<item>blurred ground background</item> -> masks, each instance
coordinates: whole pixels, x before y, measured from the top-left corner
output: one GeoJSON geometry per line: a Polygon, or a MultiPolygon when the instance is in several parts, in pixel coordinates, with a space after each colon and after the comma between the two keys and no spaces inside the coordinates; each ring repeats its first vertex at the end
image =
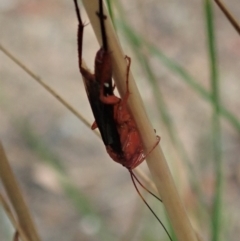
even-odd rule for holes
{"type": "MultiPolygon", "coordinates": [[[[159,240],[159,235],[164,236],[163,240],[167,240],[157,222],[142,204],[132,185],[128,172],[109,158],[101,141],[96,136],[37,83],[0,51],[0,136],[14,171],[22,188],[37,225],[40,235],[44,241],[65,240],[71,241],[82,240],[159,240]],[[69,181],[78,192],[78,198],[62,184],[59,172],[67,175],[69,181]]],[[[78,68],[76,39],[77,23],[73,2],[61,0],[0,0],[0,42],[36,74],[42,78],[92,123],[93,119],[78,68]]],[[[196,178],[203,192],[204,210],[196,208],[198,201],[190,188],[186,166],[174,149],[156,108],[151,88],[129,47],[125,43],[124,48],[127,55],[132,56],[132,69],[154,128],[161,137],[161,143],[175,179],[179,184],[179,190],[195,228],[208,241],[210,221],[207,214],[211,208],[213,184],[213,168],[210,145],[211,141],[211,105],[207,102],[157,60],[150,57],[150,62],[154,69],[158,82],[174,124],[197,174],[196,178]]],[[[201,84],[209,90],[209,66],[206,42],[204,13],[202,1],[183,0],[179,1],[167,0],[133,1],[121,0],[130,25],[140,34],[187,70],[201,84]]],[[[223,105],[240,119],[240,37],[214,4],[215,25],[221,84],[221,97],[223,105]]],[[[224,236],[226,240],[238,240],[240,219],[239,213],[240,183],[239,143],[240,139],[239,132],[223,118],[223,148],[225,181],[224,204],[224,236]]],[[[84,59],[93,70],[93,62],[98,46],[90,25],[86,25],[84,39],[84,59]]],[[[0,240],[11,240],[8,232],[9,228],[4,213],[0,208],[0,240]]],[[[240,16],[240,8],[238,0],[229,0],[227,4],[235,16],[240,16]]],[[[162,216],[161,205],[149,200],[162,216]]],[[[81,8],[84,19],[88,22],[85,11],[81,8]]],[[[141,168],[147,171],[144,163],[141,168]]]]}

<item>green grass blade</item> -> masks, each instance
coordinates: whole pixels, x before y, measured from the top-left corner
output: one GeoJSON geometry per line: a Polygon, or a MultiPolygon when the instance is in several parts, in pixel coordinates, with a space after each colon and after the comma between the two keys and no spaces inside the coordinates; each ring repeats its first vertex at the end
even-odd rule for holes
{"type": "MultiPolygon", "coordinates": [[[[192,190],[195,194],[197,198],[196,208],[201,215],[205,215],[209,216],[207,212],[206,205],[207,207],[206,201],[204,197],[203,192],[199,184],[201,181],[197,178],[198,176],[196,168],[190,160],[186,149],[179,136],[174,123],[170,114],[167,106],[162,95],[161,91],[160,91],[158,82],[154,74],[147,57],[142,55],[142,47],[143,49],[142,43],[137,37],[133,36],[133,39],[129,41],[133,49],[133,53],[136,54],[136,59],[141,63],[141,69],[145,70],[147,78],[152,87],[153,94],[156,98],[155,99],[160,115],[169,135],[171,141],[173,145],[179,156],[188,169],[188,174],[189,184],[192,190]]],[[[176,241],[174,233],[172,229],[170,229],[171,237],[176,241]]],[[[171,225],[169,222],[169,228],[171,225]]],[[[180,72],[185,74],[183,71],[180,72]]]]}
{"type": "Polygon", "coordinates": [[[217,62],[216,45],[214,31],[214,21],[213,17],[212,4],[210,0],[205,0],[205,5],[204,3],[206,18],[207,38],[208,44],[208,49],[210,64],[211,81],[211,85],[213,104],[212,128],[213,140],[213,149],[215,168],[215,190],[213,203],[212,224],[212,241],[216,241],[220,240],[221,232],[222,216],[222,212],[223,180],[223,166],[222,149],[221,136],[220,113],[220,107],[219,84],[218,71],[217,62]]]}
{"type": "MultiPolygon", "coordinates": [[[[156,57],[160,62],[177,76],[196,92],[198,95],[211,104],[213,104],[213,99],[212,94],[208,91],[195,80],[195,78],[190,75],[186,69],[185,69],[179,64],[166,56],[160,49],[153,45],[149,43],[145,40],[138,34],[130,27],[131,26],[126,25],[122,20],[118,22],[118,26],[126,35],[130,35],[130,37],[128,37],[132,39],[133,43],[137,45],[144,44],[145,46],[148,50],[151,55],[156,57]]],[[[224,117],[237,131],[240,131],[240,122],[238,118],[224,107],[220,105],[219,107],[220,115],[224,117]]]]}
{"type": "MultiPolygon", "coordinates": [[[[166,128],[169,135],[171,141],[174,147],[178,152],[180,157],[187,166],[189,170],[188,172],[190,181],[191,189],[197,194],[199,202],[197,207],[202,210],[206,203],[203,197],[202,191],[199,185],[199,181],[196,177],[198,176],[195,169],[181,140],[179,136],[171,116],[169,112],[160,89],[159,90],[159,85],[155,75],[149,62],[147,56],[143,56],[142,51],[146,45],[139,36],[137,36],[134,32],[130,30],[126,24],[123,30],[126,36],[127,40],[131,46],[135,55],[141,66],[141,68],[145,71],[147,78],[151,85],[152,89],[160,116],[166,128]]],[[[172,231],[170,235],[174,237],[174,233],[172,231]]]]}

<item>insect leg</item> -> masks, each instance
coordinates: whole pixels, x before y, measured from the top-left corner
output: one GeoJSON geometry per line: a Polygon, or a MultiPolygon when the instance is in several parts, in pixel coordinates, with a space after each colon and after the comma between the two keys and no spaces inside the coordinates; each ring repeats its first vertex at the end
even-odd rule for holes
{"type": "Polygon", "coordinates": [[[161,202],[163,201],[153,193],[146,188],[140,181],[137,177],[130,168],[129,171],[131,174],[139,184],[142,188],[154,197],[161,202]]]}
{"type": "Polygon", "coordinates": [[[98,16],[100,20],[100,24],[102,39],[102,46],[105,51],[108,51],[108,47],[107,38],[106,31],[104,23],[104,21],[106,18],[105,14],[104,16],[103,7],[103,1],[101,0],[99,0],[99,12],[96,13],[98,16]]]}
{"type": "Polygon", "coordinates": [[[82,53],[83,37],[84,25],[81,18],[80,11],[78,5],[77,0],[74,0],[75,8],[78,21],[78,49],[79,65],[80,70],[82,67],[82,53]]]}
{"type": "Polygon", "coordinates": [[[125,56],[125,59],[129,62],[127,63],[126,76],[126,92],[122,100],[122,101],[121,105],[125,106],[127,105],[127,101],[129,97],[130,93],[129,88],[129,77],[131,62],[131,58],[127,56],[125,56]]]}
{"type": "Polygon", "coordinates": [[[84,28],[85,26],[81,18],[79,7],[77,1],[78,0],[74,0],[75,8],[78,21],[78,31],[77,35],[78,49],[78,53],[79,69],[84,78],[88,79],[89,80],[94,78],[92,74],[86,69],[83,67],[82,62],[82,56],[83,42],[83,38],[84,28]]]}

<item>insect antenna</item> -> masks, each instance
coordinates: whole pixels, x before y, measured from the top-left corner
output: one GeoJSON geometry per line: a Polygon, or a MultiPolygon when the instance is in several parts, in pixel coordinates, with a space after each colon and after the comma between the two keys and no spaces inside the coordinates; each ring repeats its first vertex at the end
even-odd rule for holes
{"type": "Polygon", "coordinates": [[[105,51],[108,51],[108,47],[107,38],[106,31],[104,23],[104,21],[106,18],[105,14],[104,16],[103,7],[103,1],[101,0],[99,0],[99,12],[97,12],[97,14],[100,20],[100,24],[102,39],[102,46],[105,51]]]}
{"type": "Polygon", "coordinates": [[[81,70],[82,67],[82,49],[83,37],[83,33],[84,25],[81,18],[80,11],[78,5],[77,0],[74,0],[74,3],[77,17],[78,21],[78,32],[77,36],[78,40],[78,52],[79,66],[81,70]]]}
{"type": "Polygon", "coordinates": [[[139,184],[142,188],[154,197],[161,202],[162,202],[162,200],[149,190],[141,183],[137,177],[133,172],[132,170],[129,170],[131,174],[139,184]]]}
{"type": "Polygon", "coordinates": [[[144,198],[140,192],[136,184],[135,180],[146,190],[152,195],[158,199],[158,200],[162,202],[162,200],[161,200],[155,195],[145,188],[136,177],[134,173],[133,174],[132,170],[129,170],[132,181],[135,188],[138,194],[142,200],[145,204],[155,217],[161,225],[165,231],[170,240],[173,241],[169,233],[163,223],[153,210],[144,198]]]}

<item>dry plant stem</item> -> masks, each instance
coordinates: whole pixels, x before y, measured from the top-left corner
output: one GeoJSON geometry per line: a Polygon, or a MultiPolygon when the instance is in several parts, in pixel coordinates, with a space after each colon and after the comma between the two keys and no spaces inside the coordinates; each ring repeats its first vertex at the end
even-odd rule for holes
{"type": "Polygon", "coordinates": [[[34,224],[26,204],[24,200],[19,187],[12,171],[8,161],[2,145],[0,141],[0,176],[5,189],[18,218],[19,223],[22,229],[30,241],[40,241],[40,239],[38,235],[34,224]]]}
{"type": "Polygon", "coordinates": [[[223,3],[219,0],[215,0],[216,3],[225,15],[226,17],[230,22],[235,29],[238,33],[239,35],[240,33],[240,26],[238,22],[236,20],[231,14],[223,3]]]}
{"type": "MultiPolygon", "coordinates": [[[[196,241],[197,239],[181,202],[163,154],[160,146],[153,150],[147,159],[147,163],[152,175],[160,195],[166,208],[170,220],[174,229],[176,235],[179,241],[196,241]]],[[[153,129],[148,119],[141,99],[132,75],[131,73],[129,79],[129,87],[131,95],[128,102],[128,106],[136,122],[146,151],[150,149],[156,143],[156,137],[153,129]]],[[[114,78],[121,96],[124,96],[126,84],[126,72],[127,64],[124,58],[125,56],[120,46],[109,16],[107,16],[105,23],[109,46],[111,53],[113,65],[114,78]]],[[[98,0],[82,0],[84,6],[86,10],[95,33],[101,46],[101,35],[99,25],[99,20],[96,14],[98,10],[98,0]]],[[[107,15],[106,7],[104,10],[105,15],[107,15]]]]}
{"type": "MultiPolygon", "coordinates": [[[[91,126],[87,120],[75,109],[66,101],[60,96],[48,85],[37,76],[28,68],[24,65],[23,65],[21,61],[20,61],[16,58],[5,48],[0,44],[0,50],[1,50],[13,61],[20,67],[29,75],[35,80],[52,95],[60,102],[69,110],[83,122],[87,127],[91,128],[91,126]]],[[[96,135],[96,132],[95,133],[96,135]]]]}
{"type": "Polygon", "coordinates": [[[29,241],[21,227],[20,227],[18,223],[15,219],[13,214],[9,206],[5,200],[4,199],[2,195],[0,193],[0,202],[2,206],[5,211],[5,212],[12,224],[15,229],[16,230],[17,230],[22,241],[29,241]]]}

